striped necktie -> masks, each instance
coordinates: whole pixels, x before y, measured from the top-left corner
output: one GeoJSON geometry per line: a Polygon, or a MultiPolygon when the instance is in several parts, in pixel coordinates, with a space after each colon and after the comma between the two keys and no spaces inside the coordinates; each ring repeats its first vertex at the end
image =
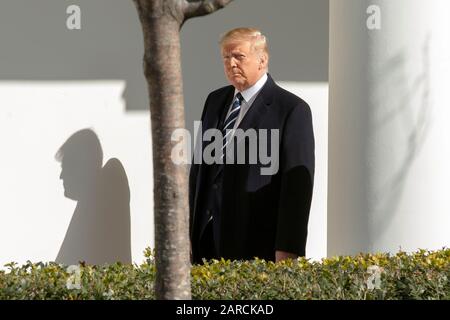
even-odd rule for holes
{"type": "Polygon", "coordinates": [[[230,112],[228,116],[225,120],[222,130],[223,140],[222,154],[222,158],[223,158],[224,152],[223,152],[230,139],[232,131],[239,115],[241,107],[241,103],[244,99],[241,93],[237,93],[230,112]]]}

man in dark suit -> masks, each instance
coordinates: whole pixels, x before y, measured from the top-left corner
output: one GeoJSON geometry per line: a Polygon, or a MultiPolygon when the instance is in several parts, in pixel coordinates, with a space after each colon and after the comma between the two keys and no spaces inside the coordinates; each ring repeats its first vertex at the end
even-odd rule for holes
{"type": "MultiPolygon", "coordinates": [[[[201,263],[203,258],[252,259],[256,257],[272,261],[278,261],[305,255],[306,241],[314,178],[314,139],[311,112],[308,104],[298,97],[276,85],[271,76],[267,73],[269,56],[265,37],[259,30],[248,28],[238,28],[230,31],[223,36],[220,42],[225,74],[231,85],[210,93],[206,101],[202,115],[202,131],[216,129],[223,133],[223,139],[215,139],[212,143],[220,143],[226,155],[215,155],[216,162],[211,164],[205,162],[192,164],[189,178],[190,234],[193,263],[201,263]],[[255,144],[247,135],[239,139],[238,133],[253,131],[260,142],[262,129],[278,134],[265,145],[257,142],[256,151],[266,146],[277,164],[271,174],[263,174],[264,164],[261,160],[251,162],[249,155],[255,144]],[[244,152],[244,164],[236,160],[240,151],[244,152]],[[228,153],[230,144],[234,152],[228,153]]],[[[203,142],[197,146],[204,153],[209,143],[203,142]]]]}

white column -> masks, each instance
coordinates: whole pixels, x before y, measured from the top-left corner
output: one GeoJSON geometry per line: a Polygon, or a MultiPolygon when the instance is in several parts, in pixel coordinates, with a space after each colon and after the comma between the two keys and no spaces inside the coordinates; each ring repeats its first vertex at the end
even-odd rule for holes
{"type": "Polygon", "coordinates": [[[450,245],[450,27],[448,16],[450,12],[450,0],[330,0],[329,133],[328,246],[328,255],[383,251],[396,252],[400,249],[410,252],[419,248],[436,249],[450,245]],[[380,29],[368,30],[367,21],[374,11],[366,12],[371,4],[380,9],[380,29]]]}

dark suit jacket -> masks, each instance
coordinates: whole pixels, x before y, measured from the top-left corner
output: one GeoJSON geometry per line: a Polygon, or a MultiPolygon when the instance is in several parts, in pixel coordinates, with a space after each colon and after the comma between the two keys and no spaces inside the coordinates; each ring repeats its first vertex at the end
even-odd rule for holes
{"type": "MultiPolygon", "coordinates": [[[[307,103],[293,94],[279,87],[270,76],[254,102],[239,125],[240,129],[279,129],[279,171],[273,175],[261,175],[261,163],[253,164],[226,164],[222,166],[223,180],[219,249],[218,255],[227,259],[252,259],[256,257],[274,261],[276,249],[304,256],[306,243],[308,222],[313,188],[314,166],[314,139],[311,112],[307,103]]],[[[202,115],[202,128],[203,132],[210,128],[217,128],[226,113],[234,94],[234,86],[227,86],[210,93],[206,101],[202,115]]],[[[205,184],[206,163],[198,164],[192,163],[189,180],[190,226],[191,241],[196,241],[192,236],[199,225],[199,210],[203,191],[211,187],[205,184]]],[[[244,139],[237,145],[248,149],[248,140],[244,139]]],[[[191,249],[196,250],[194,244],[191,249]]]]}

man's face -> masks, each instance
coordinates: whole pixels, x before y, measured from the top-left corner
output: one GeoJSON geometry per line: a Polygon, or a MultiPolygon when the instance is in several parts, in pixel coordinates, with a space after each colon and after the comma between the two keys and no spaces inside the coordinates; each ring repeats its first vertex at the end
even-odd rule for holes
{"type": "Polygon", "coordinates": [[[246,41],[227,43],[222,47],[222,55],[224,66],[224,71],[228,80],[237,90],[242,91],[254,85],[265,72],[265,64],[266,60],[264,55],[260,54],[252,49],[250,42],[246,41]]]}

